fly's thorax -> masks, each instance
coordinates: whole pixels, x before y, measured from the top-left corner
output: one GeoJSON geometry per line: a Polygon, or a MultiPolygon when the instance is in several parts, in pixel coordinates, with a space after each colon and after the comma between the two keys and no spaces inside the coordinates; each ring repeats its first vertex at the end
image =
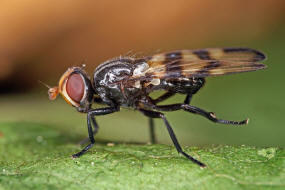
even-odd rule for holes
{"type": "Polygon", "coordinates": [[[103,63],[98,66],[95,70],[93,75],[94,87],[105,86],[111,85],[120,81],[127,77],[132,75],[134,68],[133,64],[132,64],[134,60],[131,58],[118,58],[116,59],[110,60],[103,63]]]}
{"type": "Polygon", "coordinates": [[[134,59],[132,58],[118,58],[103,63],[98,66],[94,72],[93,77],[93,83],[95,92],[100,96],[105,103],[110,104],[112,103],[112,101],[120,104],[125,102],[128,99],[129,93],[128,89],[125,88],[125,84],[131,76],[132,76],[135,69],[134,59]]]}
{"type": "Polygon", "coordinates": [[[134,68],[133,75],[131,76],[136,77],[140,77],[145,76],[146,73],[148,68],[149,68],[149,64],[147,62],[143,61],[141,62],[140,62],[134,65],[134,68]]]}

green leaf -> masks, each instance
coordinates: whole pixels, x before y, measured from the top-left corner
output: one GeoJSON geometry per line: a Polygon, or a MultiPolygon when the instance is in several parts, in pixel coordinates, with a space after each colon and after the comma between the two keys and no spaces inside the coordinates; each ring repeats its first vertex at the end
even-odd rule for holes
{"type": "Polygon", "coordinates": [[[285,149],[275,147],[261,148],[242,146],[235,147],[231,146],[214,146],[201,148],[193,147],[185,147],[186,152],[203,162],[207,164],[208,168],[201,168],[178,154],[173,146],[163,145],[149,145],[127,144],[98,143],[85,155],[78,159],[72,159],[70,154],[80,151],[82,147],[77,144],[81,139],[71,133],[63,132],[47,125],[32,123],[0,123],[0,189],[76,189],[80,188],[89,189],[178,189],[285,189],[285,149]]]}

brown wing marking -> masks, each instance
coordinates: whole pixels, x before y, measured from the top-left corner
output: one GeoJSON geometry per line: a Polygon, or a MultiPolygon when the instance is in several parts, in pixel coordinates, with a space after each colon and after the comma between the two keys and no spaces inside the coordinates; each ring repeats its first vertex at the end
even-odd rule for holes
{"type": "Polygon", "coordinates": [[[248,61],[255,62],[264,60],[266,58],[264,54],[261,52],[257,50],[248,48],[208,48],[208,49],[186,50],[181,50],[164,53],[156,54],[152,56],[147,58],[147,60],[151,63],[160,62],[162,63],[166,61],[172,61],[181,59],[189,61],[206,60],[211,60],[215,59],[220,60],[229,60],[248,61]]]}
{"type": "Polygon", "coordinates": [[[168,63],[168,71],[166,72],[156,68],[149,68],[146,74],[147,77],[156,78],[178,78],[185,77],[183,78],[197,77],[201,77],[214,76],[230,74],[242,72],[246,72],[258,70],[263,69],[266,67],[265,65],[260,63],[246,62],[229,61],[201,60],[197,62],[184,62],[180,60],[181,61],[175,61],[171,64],[169,65],[168,63]]]}
{"type": "Polygon", "coordinates": [[[257,70],[265,68],[265,65],[255,62],[265,60],[265,55],[259,51],[253,49],[245,48],[208,48],[210,49],[190,50],[183,50],[164,53],[154,55],[148,58],[148,63],[150,67],[146,73],[146,77],[156,77],[160,78],[173,77],[198,77],[213,76],[244,72],[257,70]]]}

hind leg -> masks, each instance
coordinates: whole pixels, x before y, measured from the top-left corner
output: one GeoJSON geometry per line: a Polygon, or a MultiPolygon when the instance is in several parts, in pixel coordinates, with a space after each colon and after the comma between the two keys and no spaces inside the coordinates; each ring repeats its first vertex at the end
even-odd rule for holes
{"type": "Polygon", "coordinates": [[[161,111],[170,111],[183,110],[192,113],[200,115],[208,119],[213,122],[217,123],[226,124],[239,125],[243,125],[248,123],[248,119],[241,121],[233,121],[221,119],[216,118],[215,114],[212,112],[208,112],[204,110],[197,107],[186,104],[173,104],[171,105],[164,105],[160,106],[154,105],[153,108],[154,109],[161,111]]]}

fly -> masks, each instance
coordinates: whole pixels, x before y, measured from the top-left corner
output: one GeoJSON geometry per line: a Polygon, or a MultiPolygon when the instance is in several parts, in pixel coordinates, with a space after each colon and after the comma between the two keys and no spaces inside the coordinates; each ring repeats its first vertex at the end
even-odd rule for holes
{"type": "Polygon", "coordinates": [[[213,122],[218,123],[236,125],[243,125],[248,123],[248,119],[240,121],[234,121],[218,119],[214,113],[194,106],[189,104],[192,98],[205,83],[205,77],[224,75],[245,72],[254,71],[266,68],[266,65],[259,63],[267,57],[261,52],[253,49],[245,48],[208,48],[210,49],[188,50],[182,50],[156,54],[152,56],[139,58],[127,57],[121,57],[106,61],[98,66],[95,70],[91,79],[84,70],[84,67],[71,67],[64,73],[60,79],[57,87],[49,88],[48,92],[50,100],[54,100],[58,94],[62,95],[66,102],[75,107],[77,111],[87,114],[87,125],[90,143],[78,153],[71,155],[75,158],[80,157],[94,145],[95,141],[94,136],[98,130],[98,125],[94,117],[101,115],[105,115],[120,111],[120,107],[130,107],[141,112],[141,113],[150,118],[149,120],[151,135],[151,141],[155,143],[153,118],[159,118],[163,120],[172,141],[177,151],[188,159],[202,167],[207,166],[183,151],[170,124],[162,112],[167,111],[172,111],[183,110],[206,118],[213,122]],[[187,95],[183,103],[167,105],[157,105],[160,103],[178,93],[187,95]],[[156,99],[150,98],[150,93],[158,90],[165,90],[164,94],[156,99]],[[103,103],[107,107],[95,109],[91,108],[93,103],[103,103]]]}

